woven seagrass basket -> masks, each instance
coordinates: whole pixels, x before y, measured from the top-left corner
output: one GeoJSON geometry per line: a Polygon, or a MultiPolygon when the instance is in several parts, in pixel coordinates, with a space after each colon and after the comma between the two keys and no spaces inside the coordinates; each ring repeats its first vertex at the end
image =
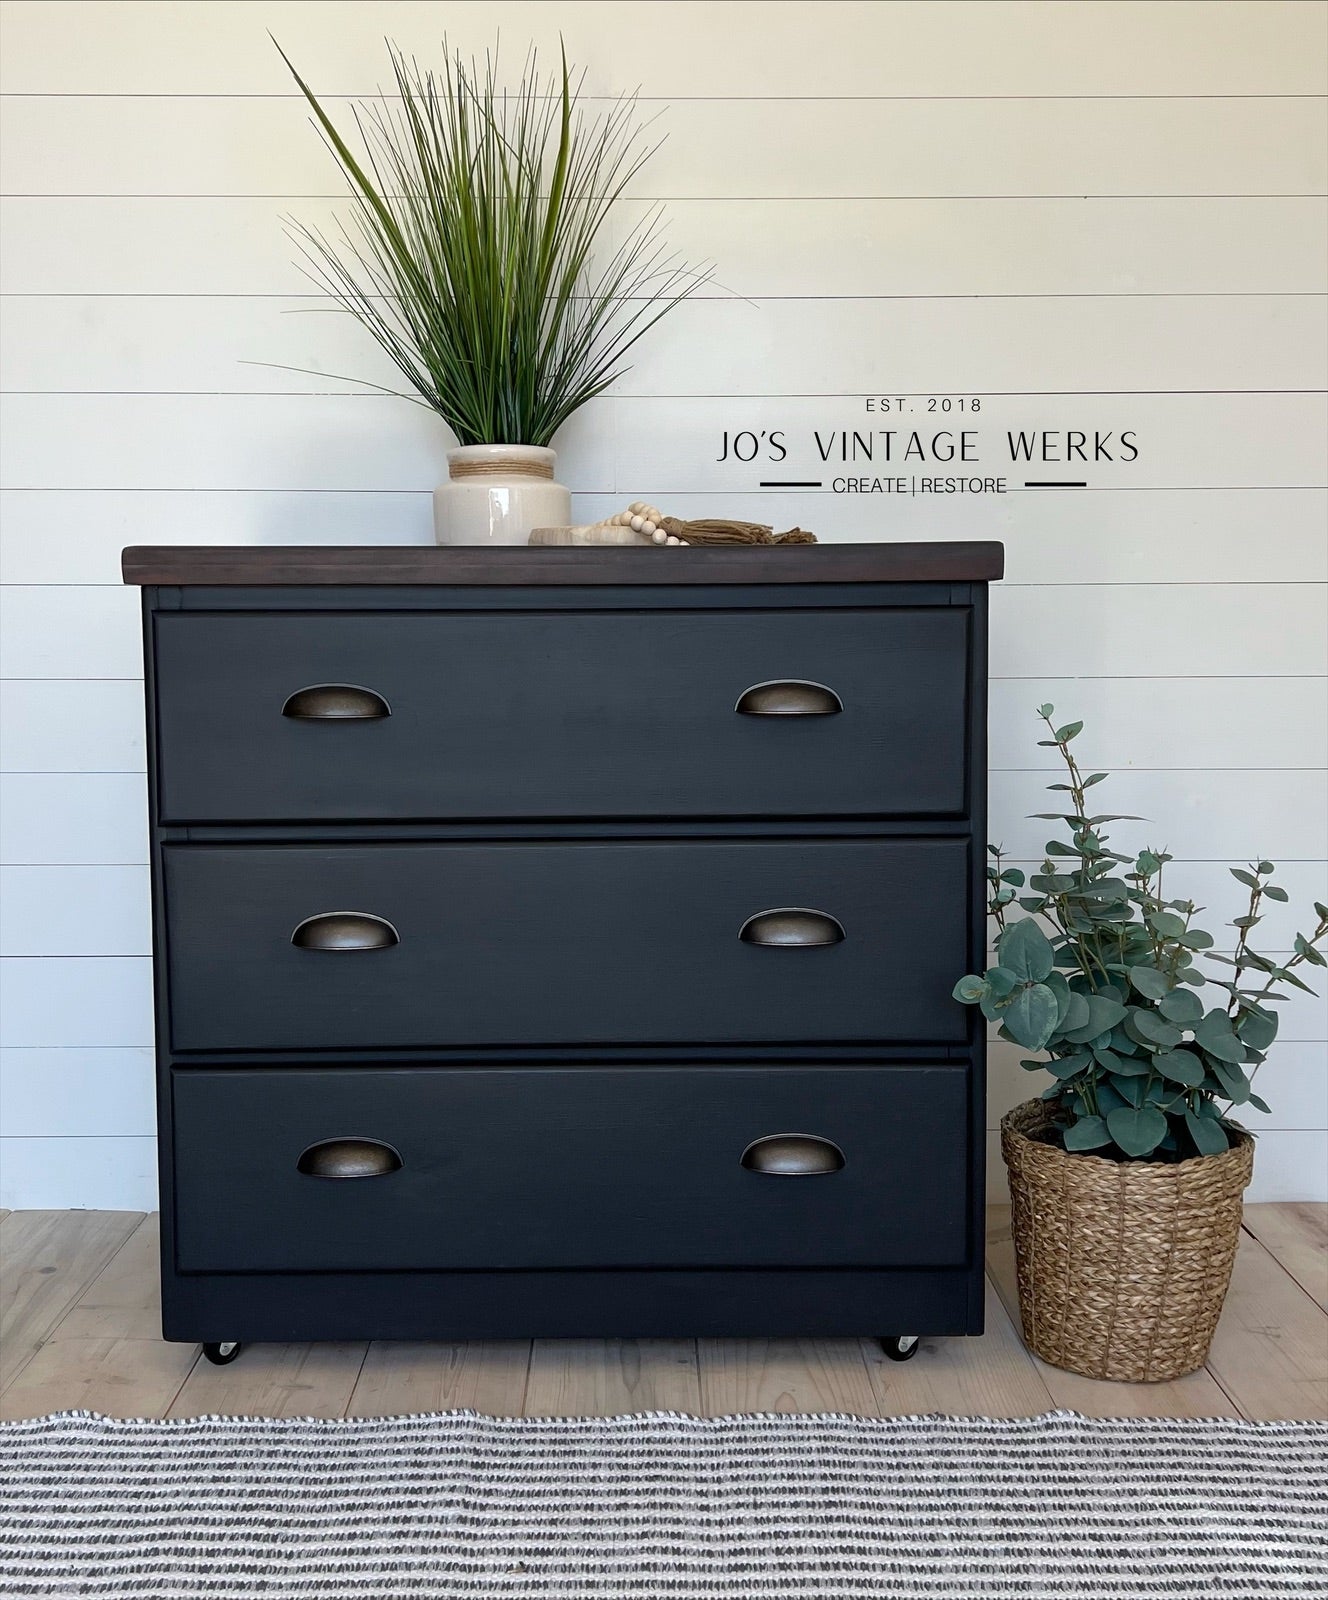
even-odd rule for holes
{"type": "Polygon", "coordinates": [[[1253,1140],[1245,1133],[1228,1152],[1171,1163],[1117,1161],[1063,1150],[1038,1138],[1053,1120],[1046,1104],[1034,1099],[1014,1108],[1001,1122],[1002,1151],[1009,1172],[1022,1330],[1027,1347],[1049,1364],[1091,1377],[1132,1382],[1165,1381],[1198,1369],[1205,1361],[1227,1291],[1240,1235],[1243,1193],[1252,1175],[1253,1140]]]}

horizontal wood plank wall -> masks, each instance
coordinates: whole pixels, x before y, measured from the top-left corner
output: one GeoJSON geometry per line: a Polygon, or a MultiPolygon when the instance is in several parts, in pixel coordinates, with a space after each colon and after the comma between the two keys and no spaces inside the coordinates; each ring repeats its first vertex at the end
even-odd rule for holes
{"type": "MultiPolygon", "coordinates": [[[[148,1209],[154,1202],[143,734],[136,596],[117,581],[124,543],[424,543],[446,435],[425,413],[330,375],[388,376],[357,328],[320,310],[281,233],[285,215],[329,225],[347,210],[336,176],[266,35],[270,28],[336,110],[385,81],[384,33],[428,59],[444,22],[463,49],[567,42],[595,97],[639,84],[668,139],[617,218],[664,198],[677,247],[717,264],[716,281],[645,344],[626,379],[563,431],[560,466],[587,520],[643,495],[684,516],[726,511],[812,527],[825,539],[1004,539],[1008,578],[992,597],[992,831],[1018,861],[1036,857],[1048,769],[1030,711],[1043,698],[1086,720],[1085,755],[1118,772],[1110,807],[1151,817],[1119,836],[1176,850],[1175,883],[1224,918],[1237,913],[1226,862],[1269,855],[1298,902],[1325,897],[1328,746],[1325,329],[1328,8],[1316,3],[1060,3],[593,3],[184,3],[8,1],[0,7],[0,180],[2,343],[0,919],[0,1205],[148,1209]],[[1010,493],[890,497],[820,491],[760,488],[779,473],[717,462],[723,432],[901,427],[905,418],[865,414],[867,396],[905,396],[909,426],[1134,431],[1139,459],[1093,463],[1085,490],[1034,491],[1005,463],[1010,493]],[[979,417],[926,413],[931,398],[981,400],[979,417]]],[[[1254,1194],[1268,1199],[1328,1197],[1328,1120],[1322,1092],[1328,1002],[1293,1000],[1268,1081],[1254,1194]]],[[[1030,1087],[1015,1051],[993,1051],[992,1121],[1030,1087]]],[[[1289,946],[1295,919],[1274,907],[1268,942],[1289,946]]]]}

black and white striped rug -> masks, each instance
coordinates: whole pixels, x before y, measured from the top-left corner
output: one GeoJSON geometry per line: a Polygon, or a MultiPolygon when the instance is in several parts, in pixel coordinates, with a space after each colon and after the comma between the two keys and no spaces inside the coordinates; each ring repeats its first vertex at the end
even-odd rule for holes
{"type": "Polygon", "coordinates": [[[710,1419],[664,1414],[574,1420],[498,1419],[469,1413],[343,1421],[207,1418],[170,1422],[108,1419],[84,1411],[0,1426],[0,1595],[362,1600],[428,1596],[433,1600],[799,1600],[803,1597],[959,1600],[1328,1596],[1328,1423],[1084,1419],[1070,1412],[1019,1420],[760,1415],[710,1419]]]}

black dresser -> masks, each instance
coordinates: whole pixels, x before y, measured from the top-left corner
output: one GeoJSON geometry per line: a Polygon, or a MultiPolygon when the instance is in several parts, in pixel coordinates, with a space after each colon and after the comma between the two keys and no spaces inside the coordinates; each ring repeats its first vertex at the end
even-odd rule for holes
{"type": "Polygon", "coordinates": [[[999,544],[875,545],[743,549],[130,548],[124,580],[143,587],[154,918],[164,1334],[229,1360],[243,1340],[691,1335],[976,1333],[982,1329],[984,1090],[982,1019],[949,995],[958,975],[981,968],[984,944],[986,582],[1001,575],[999,544]]]}

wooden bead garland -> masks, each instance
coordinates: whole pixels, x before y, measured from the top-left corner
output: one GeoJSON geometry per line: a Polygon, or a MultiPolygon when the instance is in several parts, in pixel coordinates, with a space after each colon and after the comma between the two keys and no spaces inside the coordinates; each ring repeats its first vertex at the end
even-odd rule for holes
{"type": "MultiPolygon", "coordinates": [[[[538,535],[559,533],[557,542],[585,544],[623,544],[648,541],[662,547],[685,547],[691,545],[768,545],[788,543],[816,543],[815,535],[796,527],[776,535],[770,525],[727,519],[683,520],[668,516],[659,508],[642,501],[634,501],[626,510],[591,524],[564,530],[537,530],[538,535]]],[[[545,538],[532,535],[532,542],[553,542],[545,538]]]]}

